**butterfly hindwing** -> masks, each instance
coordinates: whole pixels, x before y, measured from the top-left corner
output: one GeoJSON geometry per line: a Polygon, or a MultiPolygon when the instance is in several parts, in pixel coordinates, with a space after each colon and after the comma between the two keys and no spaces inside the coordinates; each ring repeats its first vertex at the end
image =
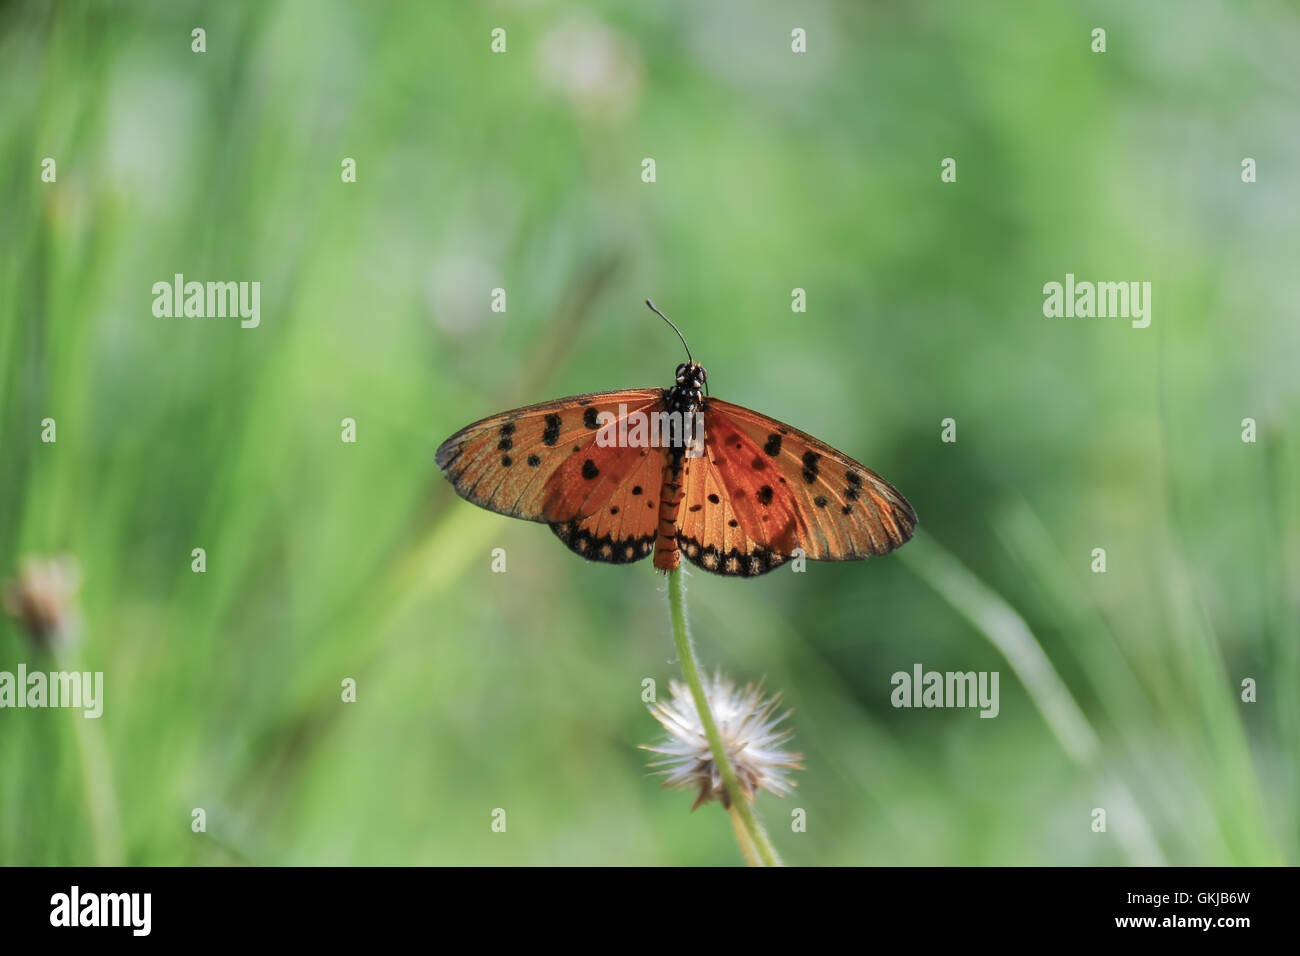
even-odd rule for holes
{"type": "Polygon", "coordinates": [[[884,479],[834,448],[797,429],[742,407],[713,398],[705,402],[706,454],[692,470],[678,536],[680,548],[691,562],[716,573],[752,576],[773,569],[800,547],[810,560],[850,560],[887,553],[911,538],[917,516],[903,497],[884,479]]]}
{"type": "Polygon", "coordinates": [[[574,485],[574,495],[565,494],[552,479],[565,464],[578,459],[588,447],[602,454],[631,451],[635,457],[637,449],[596,448],[597,419],[602,411],[617,416],[622,405],[629,411],[647,411],[663,400],[663,389],[651,388],[590,393],[529,406],[495,415],[465,427],[442,443],[436,454],[436,462],[461,497],[488,510],[523,519],[553,523],[587,517],[593,511],[574,507],[573,497],[582,492],[583,502],[592,497],[581,481],[574,485]]]}
{"type": "Polygon", "coordinates": [[[561,466],[550,479],[553,513],[574,513],[571,520],[552,522],[552,530],[574,552],[589,559],[612,563],[630,563],[650,555],[654,549],[664,457],[663,449],[628,447],[590,447],[561,466]]]}

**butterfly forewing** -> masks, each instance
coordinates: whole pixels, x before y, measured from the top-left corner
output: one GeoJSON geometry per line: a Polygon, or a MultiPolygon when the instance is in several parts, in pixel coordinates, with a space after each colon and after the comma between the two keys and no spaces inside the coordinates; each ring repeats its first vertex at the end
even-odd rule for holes
{"type": "Polygon", "coordinates": [[[608,479],[626,459],[626,472],[640,459],[639,449],[596,446],[600,413],[608,412],[617,417],[621,410],[648,412],[663,401],[663,389],[653,388],[602,392],[570,397],[500,413],[470,425],[448,438],[437,450],[436,462],[461,497],[489,510],[514,517],[553,524],[588,517],[598,509],[599,493],[593,494],[594,481],[583,477],[583,463],[589,459],[606,479],[598,483],[604,494],[613,494],[614,486],[608,479]],[[562,471],[564,480],[552,480],[562,471]]]}

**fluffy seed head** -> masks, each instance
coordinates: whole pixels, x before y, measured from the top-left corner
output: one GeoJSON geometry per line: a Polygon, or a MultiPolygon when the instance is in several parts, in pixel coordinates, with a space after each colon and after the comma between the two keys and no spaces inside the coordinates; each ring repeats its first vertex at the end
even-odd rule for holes
{"type": "MultiPolygon", "coordinates": [[[[782,797],[791,792],[795,785],[787,771],[802,769],[802,755],[781,749],[793,731],[776,729],[789,715],[790,711],[776,715],[781,699],[779,694],[765,700],[763,687],[750,684],[738,690],[732,682],[719,674],[704,682],[709,705],[745,798],[752,802],[760,788],[782,797]]],[[[688,686],[676,681],[670,682],[671,702],[658,702],[650,706],[651,713],[667,731],[667,738],[658,744],[641,748],[664,756],[650,764],[665,776],[664,788],[699,790],[692,809],[715,798],[729,809],[730,801],[706,737],[705,731],[688,686]]]]}

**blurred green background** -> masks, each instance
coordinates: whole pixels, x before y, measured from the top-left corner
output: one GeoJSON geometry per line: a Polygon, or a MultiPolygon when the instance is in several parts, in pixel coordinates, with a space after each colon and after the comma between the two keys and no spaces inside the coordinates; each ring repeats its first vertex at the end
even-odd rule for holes
{"type": "Polygon", "coordinates": [[[72,554],[81,566],[81,644],[55,659],[0,622],[0,670],[68,665],[105,672],[103,719],[58,710],[0,710],[0,863],[738,864],[725,814],[660,789],[637,746],[660,736],[641,699],[641,680],[678,677],[661,578],[649,567],[584,563],[541,526],[504,519],[457,500],[433,464],[435,446],[461,425],[505,408],[577,392],[668,383],[681,345],[640,303],[648,294],[682,326],[717,395],[794,423],[860,459],[902,489],[922,518],[918,539],[890,557],[744,581],[692,574],[688,607],[704,664],[784,693],[805,765],[795,797],[757,801],[779,849],[791,864],[1297,864],[1300,747],[1300,328],[1295,301],[1300,15],[1285,3],[554,3],[300,3],[5,3],[0,14],[0,577],[13,577],[26,555],[72,554]],[[1001,714],[891,708],[891,673],[925,669],[1001,671],[1001,714]],[[153,316],[151,287],[179,272],[194,280],[261,281],[261,323],[153,316]],[[1079,279],[1153,282],[1153,322],[1044,318],[1042,284],[1079,279]],[[942,158],[957,159],[957,183],[940,183],[942,158]],[[1106,54],[1090,52],[1092,28],[1108,30],[1106,54]],[[1240,702],[1242,679],[1258,681],[1258,703],[1240,702]],[[807,30],[807,54],[791,53],[792,28],[807,30]],[[1258,161],[1258,183],[1241,182],[1242,158],[1258,161]],[[507,53],[489,51],[494,27],[507,29],[507,53]],[[57,420],[57,444],[40,441],[43,418],[57,420]],[[341,419],[356,419],[357,443],[340,441],[341,419]],[[357,183],[340,182],[344,157],[357,160],[357,183]],[[194,547],[207,549],[207,573],[190,571],[194,547]],[[1259,442],[1241,441],[1244,417],[1258,421],[1259,442]],[[57,160],[57,183],[40,181],[43,158],[57,160]],[[1107,549],[1107,573],[1090,572],[1095,547],[1107,549]],[[793,808],[807,810],[807,832],[790,832],[793,808]],[[641,182],[642,158],[657,160],[657,182],[641,182]],[[340,702],[345,677],[357,680],[358,702],[340,702]],[[1108,832],[1091,831],[1095,807],[1108,809],[1108,832]],[[807,313],[791,312],[793,288],[807,290],[807,313]],[[206,29],[206,53],[191,52],[192,28],[206,29]]]}

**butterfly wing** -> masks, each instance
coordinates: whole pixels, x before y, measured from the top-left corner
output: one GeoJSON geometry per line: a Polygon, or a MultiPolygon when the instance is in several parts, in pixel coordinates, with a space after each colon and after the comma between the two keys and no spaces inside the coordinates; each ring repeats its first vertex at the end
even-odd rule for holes
{"type": "Polygon", "coordinates": [[[551,514],[574,514],[572,519],[551,522],[552,531],[574,552],[589,559],[613,563],[629,563],[647,557],[654,549],[665,453],[661,448],[615,447],[595,446],[569,458],[550,479],[551,489],[548,493],[551,514]]]}
{"type": "Polygon", "coordinates": [[[662,465],[662,449],[604,446],[596,441],[604,412],[613,416],[615,429],[620,416],[639,412],[649,415],[663,407],[664,389],[649,388],[600,392],[570,397],[500,413],[467,426],[446,440],[436,452],[436,462],[461,497],[485,509],[527,520],[545,522],[574,552],[591,559],[621,563],[647,556],[653,545],[656,512],[641,501],[657,501],[662,465]]]}
{"type": "Polygon", "coordinates": [[[692,563],[715,573],[752,576],[774,569],[799,548],[812,560],[853,560],[887,553],[910,539],[917,522],[915,512],[899,492],[878,475],[832,447],[795,428],[738,405],[711,398],[705,402],[706,455],[689,463],[678,535],[680,549],[692,563]]]}

